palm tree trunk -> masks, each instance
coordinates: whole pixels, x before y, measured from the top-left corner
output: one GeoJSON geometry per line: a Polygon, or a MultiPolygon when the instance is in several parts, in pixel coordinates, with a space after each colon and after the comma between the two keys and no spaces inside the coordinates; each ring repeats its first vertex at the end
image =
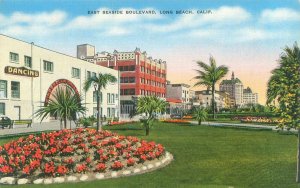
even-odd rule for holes
{"type": "Polygon", "coordinates": [[[298,147],[297,151],[298,149],[297,153],[298,151],[297,158],[297,169],[296,182],[299,183],[300,183],[300,128],[298,128],[298,147]]]}
{"type": "Polygon", "coordinates": [[[215,85],[213,85],[212,88],[212,106],[213,110],[212,108],[213,115],[213,119],[215,119],[216,118],[215,113],[215,85]]]}
{"type": "Polygon", "coordinates": [[[67,117],[65,115],[64,120],[64,129],[67,129],[67,117]]]}
{"type": "Polygon", "coordinates": [[[150,125],[148,123],[146,126],[146,136],[148,136],[150,132],[150,125]]]}
{"type": "Polygon", "coordinates": [[[198,125],[201,125],[201,120],[198,120],[198,125]]]}
{"type": "Polygon", "coordinates": [[[99,88],[97,91],[97,131],[99,131],[99,127],[101,130],[100,123],[100,111],[101,113],[100,108],[100,95],[99,97],[100,93],[99,88]]]}

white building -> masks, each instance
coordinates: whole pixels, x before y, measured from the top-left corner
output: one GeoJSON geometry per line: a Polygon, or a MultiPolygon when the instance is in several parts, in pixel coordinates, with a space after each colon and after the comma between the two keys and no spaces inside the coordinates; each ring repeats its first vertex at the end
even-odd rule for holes
{"type": "Polygon", "coordinates": [[[253,93],[251,89],[248,86],[247,88],[243,90],[243,101],[244,105],[251,104],[258,104],[258,93],[253,93]]]}
{"type": "MultiPolygon", "coordinates": [[[[212,91],[210,90],[203,90],[201,91],[195,91],[196,99],[198,102],[200,106],[207,108],[212,106],[212,91]]],[[[215,97],[215,102],[217,110],[219,110],[223,108],[227,107],[225,95],[223,95],[223,91],[221,94],[219,91],[216,91],[215,94],[214,99],[215,97]]]]}
{"type": "MultiPolygon", "coordinates": [[[[33,119],[34,123],[40,121],[33,116],[34,112],[40,108],[43,104],[49,100],[55,90],[58,86],[66,86],[71,88],[75,93],[79,94],[84,98],[83,102],[88,110],[85,114],[88,116],[96,114],[96,100],[93,85],[88,92],[84,92],[83,88],[85,80],[89,77],[101,73],[109,73],[118,78],[118,83],[110,84],[102,92],[101,115],[108,117],[119,116],[119,72],[115,70],[104,67],[67,55],[38,46],[32,43],[29,43],[0,34],[0,114],[4,114],[12,119],[33,119]]],[[[48,122],[51,118],[44,120],[48,122]]]]}
{"type": "Polygon", "coordinates": [[[166,86],[166,98],[169,99],[175,99],[180,100],[184,107],[184,109],[189,109],[191,106],[190,98],[191,98],[189,91],[190,86],[186,84],[172,84],[168,83],[166,86]]]}
{"type": "Polygon", "coordinates": [[[230,94],[230,98],[232,99],[232,103],[234,103],[230,105],[233,106],[242,106],[243,104],[243,85],[241,81],[237,78],[234,77],[234,73],[232,73],[232,75],[231,80],[222,80],[222,82],[220,84],[220,91],[222,91],[226,92],[230,94]]]}

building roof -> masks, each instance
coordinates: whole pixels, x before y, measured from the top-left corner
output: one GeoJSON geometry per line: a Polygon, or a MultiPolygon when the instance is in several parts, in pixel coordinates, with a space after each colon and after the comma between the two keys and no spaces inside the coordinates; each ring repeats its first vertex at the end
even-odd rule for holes
{"type": "Polygon", "coordinates": [[[167,85],[171,85],[173,87],[185,87],[189,88],[190,86],[190,85],[182,83],[175,84],[167,83],[167,85]]]}
{"type": "Polygon", "coordinates": [[[168,102],[175,103],[182,103],[182,100],[174,98],[166,98],[167,103],[168,102]]]}
{"type": "Polygon", "coordinates": [[[244,92],[242,93],[252,93],[252,91],[250,87],[248,87],[242,91],[244,92]]]}
{"type": "Polygon", "coordinates": [[[235,79],[227,80],[222,80],[221,84],[220,82],[221,86],[223,84],[230,84],[243,83],[239,80],[241,79],[236,78],[235,79]]]}
{"type": "MultiPolygon", "coordinates": [[[[211,95],[212,93],[212,91],[210,90],[202,90],[198,91],[195,91],[195,94],[198,95],[200,94],[205,95],[211,95]]],[[[230,94],[224,91],[215,91],[215,93],[224,95],[228,95],[230,94]]]]}

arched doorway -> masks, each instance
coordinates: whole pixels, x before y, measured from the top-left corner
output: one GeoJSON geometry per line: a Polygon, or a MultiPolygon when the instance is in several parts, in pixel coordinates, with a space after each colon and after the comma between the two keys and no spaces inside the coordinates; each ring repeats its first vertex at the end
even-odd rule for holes
{"type": "Polygon", "coordinates": [[[51,96],[57,88],[58,86],[63,88],[64,87],[69,87],[74,93],[75,94],[79,97],[79,93],[75,85],[70,81],[66,79],[59,79],[52,83],[48,89],[45,99],[45,107],[48,104],[49,100],[51,97],[51,96]]]}

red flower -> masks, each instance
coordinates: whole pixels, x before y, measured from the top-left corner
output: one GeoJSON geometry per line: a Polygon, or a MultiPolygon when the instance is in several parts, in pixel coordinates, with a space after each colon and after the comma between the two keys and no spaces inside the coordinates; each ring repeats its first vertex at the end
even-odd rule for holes
{"type": "Polygon", "coordinates": [[[127,166],[133,166],[135,164],[135,160],[133,158],[129,158],[127,161],[127,166]]]}
{"type": "Polygon", "coordinates": [[[87,157],[85,161],[87,162],[85,163],[91,163],[91,161],[92,161],[90,157],[87,157]]]}
{"type": "Polygon", "coordinates": [[[3,164],[7,163],[6,162],[6,161],[1,155],[0,158],[0,165],[3,164]]]}
{"type": "Polygon", "coordinates": [[[36,160],[33,160],[30,164],[30,169],[32,170],[38,168],[40,165],[40,161],[36,160]]]}
{"type": "Polygon", "coordinates": [[[104,163],[101,163],[97,164],[95,171],[98,172],[104,172],[106,169],[106,165],[104,163]]]}
{"type": "Polygon", "coordinates": [[[54,174],[55,171],[54,164],[53,162],[49,162],[51,163],[46,163],[45,165],[45,169],[44,170],[45,174],[54,174]]]}
{"type": "Polygon", "coordinates": [[[24,174],[29,175],[30,173],[30,165],[29,167],[28,165],[24,167],[22,171],[24,174]]]}
{"type": "Polygon", "coordinates": [[[111,168],[114,170],[118,170],[122,169],[124,165],[119,161],[115,161],[112,165],[111,168]]]}
{"type": "Polygon", "coordinates": [[[120,150],[121,148],[122,150],[123,145],[119,143],[117,143],[116,142],[115,147],[120,150]]]}
{"type": "Polygon", "coordinates": [[[55,154],[57,150],[57,149],[53,147],[53,148],[50,149],[51,154],[55,154]]]}
{"type": "Polygon", "coordinates": [[[145,155],[141,155],[140,157],[141,161],[146,161],[147,160],[147,156],[145,155]]]}
{"type": "Polygon", "coordinates": [[[13,170],[10,166],[6,165],[1,167],[0,168],[0,172],[4,174],[9,174],[13,172],[13,170]]]}
{"type": "Polygon", "coordinates": [[[64,175],[68,173],[68,168],[66,166],[62,165],[61,165],[57,167],[56,172],[60,175],[64,175]]]}
{"type": "Polygon", "coordinates": [[[86,165],[84,164],[79,164],[81,165],[77,165],[76,170],[77,173],[81,173],[86,171],[87,169],[86,165]]]}

